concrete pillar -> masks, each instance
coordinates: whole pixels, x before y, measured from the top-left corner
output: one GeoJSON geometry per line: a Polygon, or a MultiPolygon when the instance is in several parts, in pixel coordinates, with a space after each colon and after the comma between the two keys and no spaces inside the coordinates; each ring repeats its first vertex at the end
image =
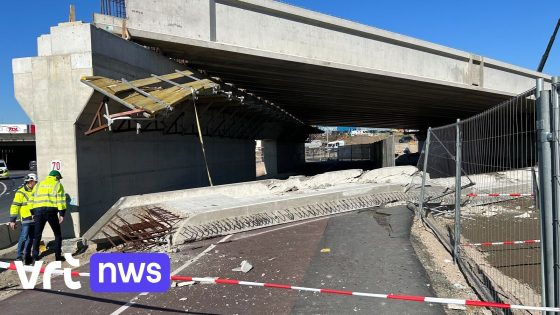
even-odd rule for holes
{"type": "Polygon", "coordinates": [[[301,169],[305,164],[305,150],[304,143],[294,142],[289,142],[277,141],[277,163],[278,173],[288,173],[296,171],[301,169]]]}
{"type": "MultiPolygon", "coordinates": [[[[41,180],[49,173],[52,159],[62,163],[63,184],[68,195],[69,213],[63,225],[63,234],[67,237],[83,235],[121,196],[141,194],[209,185],[198,139],[194,136],[164,135],[160,132],[142,133],[138,135],[134,132],[122,133],[102,132],[88,136],[84,135],[101,101],[101,95],[79,81],[82,76],[98,75],[118,79],[124,78],[130,80],[148,77],[152,74],[170,73],[182,67],[169,59],[139,45],[122,39],[89,24],[74,22],[52,27],[50,34],[38,37],[38,57],[13,59],[14,88],[16,99],[37,127],[36,135],[38,174],[41,180]]],[[[215,184],[255,180],[255,141],[247,139],[234,139],[206,137],[205,141],[209,167],[215,184]]],[[[43,235],[50,236],[48,230],[43,235]]]]}
{"type": "Polygon", "coordinates": [[[278,161],[277,144],[276,140],[262,140],[261,143],[262,147],[263,159],[266,175],[268,177],[276,177],[278,174],[278,161]]]}

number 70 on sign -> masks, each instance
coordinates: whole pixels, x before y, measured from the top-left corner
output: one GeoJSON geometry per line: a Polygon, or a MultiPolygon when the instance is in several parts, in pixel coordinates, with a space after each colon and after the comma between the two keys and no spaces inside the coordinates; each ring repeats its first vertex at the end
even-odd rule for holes
{"type": "Polygon", "coordinates": [[[61,161],[59,160],[51,160],[51,170],[61,171],[62,165],[61,161]]]}

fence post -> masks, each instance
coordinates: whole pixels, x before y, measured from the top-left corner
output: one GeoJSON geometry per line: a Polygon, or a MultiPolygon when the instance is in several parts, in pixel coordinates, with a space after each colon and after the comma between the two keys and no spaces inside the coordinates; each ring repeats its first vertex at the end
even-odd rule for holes
{"type": "Polygon", "coordinates": [[[455,218],[454,241],[454,248],[453,246],[454,254],[454,260],[455,264],[457,264],[459,257],[460,236],[461,230],[460,211],[461,213],[461,178],[462,172],[461,161],[462,153],[461,136],[460,119],[457,119],[456,128],[456,150],[455,159],[456,165],[455,188],[455,218]]]}
{"type": "Polygon", "coordinates": [[[559,139],[560,133],[560,103],[558,90],[559,78],[556,76],[552,78],[552,89],[551,93],[552,103],[552,126],[551,131],[553,134],[552,153],[553,171],[553,183],[552,187],[553,197],[553,240],[554,262],[554,275],[555,301],[554,306],[559,307],[560,303],[560,244],[559,240],[560,234],[559,226],[560,212],[560,145],[559,139]]]}
{"type": "Polygon", "coordinates": [[[550,91],[546,90],[542,90],[537,98],[537,122],[536,122],[538,137],[538,162],[539,188],[540,195],[539,200],[541,219],[541,225],[542,243],[541,247],[543,260],[543,270],[542,279],[544,286],[543,298],[544,306],[553,307],[555,298],[554,279],[554,246],[552,214],[553,210],[552,179],[552,169],[551,134],[550,130],[551,126],[550,119],[550,91]]]}
{"type": "Polygon", "coordinates": [[[420,206],[419,210],[417,214],[417,217],[423,217],[423,210],[425,201],[426,179],[427,173],[427,169],[429,154],[430,141],[431,133],[431,127],[429,127],[427,132],[427,136],[425,144],[423,149],[424,153],[423,169],[422,180],[421,190],[420,197],[420,206]]]}

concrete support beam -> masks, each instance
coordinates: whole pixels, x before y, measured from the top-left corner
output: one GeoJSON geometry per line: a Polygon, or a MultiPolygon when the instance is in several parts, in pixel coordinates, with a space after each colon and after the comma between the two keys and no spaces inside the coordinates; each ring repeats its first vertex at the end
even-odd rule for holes
{"type": "MultiPolygon", "coordinates": [[[[468,117],[531,88],[536,77],[551,80],[548,75],[467,52],[303,9],[276,1],[262,0],[169,0],[164,2],[152,0],[129,0],[126,4],[126,25],[133,41],[156,47],[170,56],[186,60],[214,76],[218,76],[269,99],[310,124],[426,129],[429,125],[440,125],[453,121],[458,117],[468,117]]],[[[110,16],[95,15],[94,24],[120,35],[123,20],[110,16]]]]}

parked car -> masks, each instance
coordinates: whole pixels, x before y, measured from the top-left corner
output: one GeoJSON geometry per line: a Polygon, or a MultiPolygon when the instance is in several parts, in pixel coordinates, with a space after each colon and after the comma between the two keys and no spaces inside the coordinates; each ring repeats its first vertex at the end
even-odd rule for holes
{"type": "Polygon", "coordinates": [[[7,178],[9,178],[9,171],[5,162],[5,161],[0,159],[0,179],[7,178]]]}
{"type": "Polygon", "coordinates": [[[405,136],[399,139],[399,143],[407,143],[412,141],[415,139],[411,136],[405,136]]]}
{"type": "Polygon", "coordinates": [[[36,161],[30,161],[29,164],[29,170],[32,171],[37,171],[37,165],[36,161]]]}

